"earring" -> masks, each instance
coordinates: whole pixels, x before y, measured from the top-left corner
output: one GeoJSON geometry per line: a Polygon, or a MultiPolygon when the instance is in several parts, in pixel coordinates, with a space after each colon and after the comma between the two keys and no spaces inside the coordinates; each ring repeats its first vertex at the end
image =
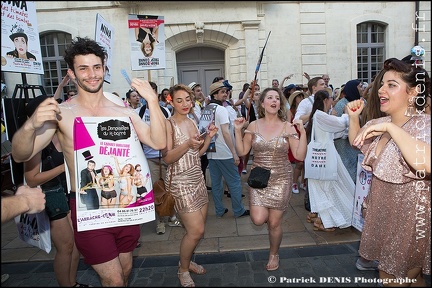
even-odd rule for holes
{"type": "Polygon", "coordinates": [[[408,100],[409,102],[408,106],[405,112],[405,116],[410,117],[414,116],[416,109],[415,111],[414,102],[415,97],[413,97],[408,100]]]}

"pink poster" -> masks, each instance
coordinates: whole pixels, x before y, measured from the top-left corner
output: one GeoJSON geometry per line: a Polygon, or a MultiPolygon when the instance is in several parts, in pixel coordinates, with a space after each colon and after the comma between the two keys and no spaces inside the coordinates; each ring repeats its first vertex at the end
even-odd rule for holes
{"type": "Polygon", "coordinates": [[[129,118],[125,117],[113,119],[106,117],[76,117],[74,124],[74,142],[76,179],[79,190],[77,194],[77,222],[78,231],[84,231],[103,228],[139,224],[155,220],[154,200],[152,182],[147,161],[144,155],[140,141],[129,118]]]}

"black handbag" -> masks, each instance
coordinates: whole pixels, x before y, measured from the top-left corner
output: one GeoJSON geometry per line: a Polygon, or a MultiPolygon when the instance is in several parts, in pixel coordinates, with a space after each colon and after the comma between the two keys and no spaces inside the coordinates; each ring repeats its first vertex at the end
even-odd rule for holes
{"type": "MultiPolygon", "coordinates": [[[[247,181],[247,184],[251,187],[260,189],[265,188],[268,186],[268,182],[271,174],[271,170],[269,169],[258,166],[255,166],[251,171],[247,181]]],[[[285,129],[286,123],[285,124],[276,142],[273,153],[272,158],[274,158],[274,154],[278,144],[279,138],[282,134],[285,129]]]]}
{"type": "Polygon", "coordinates": [[[271,170],[257,166],[252,169],[248,178],[247,183],[250,187],[255,188],[265,188],[267,187],[271,172],[271,170]]]}

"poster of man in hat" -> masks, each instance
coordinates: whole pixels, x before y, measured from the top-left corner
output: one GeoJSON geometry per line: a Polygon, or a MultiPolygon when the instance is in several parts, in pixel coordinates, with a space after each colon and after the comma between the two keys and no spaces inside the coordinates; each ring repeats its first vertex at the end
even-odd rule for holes
{"type": "Polygon", "coordinates": [[[1,11],[2,15],[1,20],[2,38],[1,61],[1,68],[3,71],[27,73],[40,74],[44,73],[43,69],[39,35],[37,28],[36,6],[34,1],[2,1],[1,6],[1,11]]]}

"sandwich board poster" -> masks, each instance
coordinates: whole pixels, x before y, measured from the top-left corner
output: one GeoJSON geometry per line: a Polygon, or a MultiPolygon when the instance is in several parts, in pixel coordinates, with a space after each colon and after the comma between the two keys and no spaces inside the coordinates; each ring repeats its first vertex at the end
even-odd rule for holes
{"type": "Polygon", "coordinates": [[[361,232],[364,224],[364,219],[362,215],[361,210],[362,204],[366,197],[369,191],[372,177],[372,173],[367,171],[362,168],[361,164],[364,158],[364,155],[360,153],[358,156],[356,180],[355,196],[354,201],[354,206],[352,222],[352,226],[361,232]]]}
{"type": "Polygon", "coordinates": [[[166,64],[165,49],[164,16],[143,15],[129,14],[128,19],[129,38],[131,47],[131,68],[133,71],[138,70],[148,70],[165,68],[166,64]]]}
{"type": "Polygon", "coordinates": [[[74,123],[74,155],[76,176],[77,198],[76,204],[77,214],[77,225],[78,231],[82,231],[145,223],[155,220],[155,215],[153,189],[149,167],[140,142],[129,117],[121,117],[114,119],[107,117],[76,117],[74,123]]]}
{"type": "Polygon", "coordinates": [[[36,13],[36,5],[34,1],[1,1],[1,45],[1,71],[35,74],[44,74],[36,13]]]}
{"type": "Polygon", "coordinates": [[[104,47],[107,53],[105,61],[106,67],[106,71],[104,81],[111,84],[111,77],[113,53],[114,41],[114,27],[111,25],[98,13],[96,16],[95,39],[100,45],[104,47]]]}

